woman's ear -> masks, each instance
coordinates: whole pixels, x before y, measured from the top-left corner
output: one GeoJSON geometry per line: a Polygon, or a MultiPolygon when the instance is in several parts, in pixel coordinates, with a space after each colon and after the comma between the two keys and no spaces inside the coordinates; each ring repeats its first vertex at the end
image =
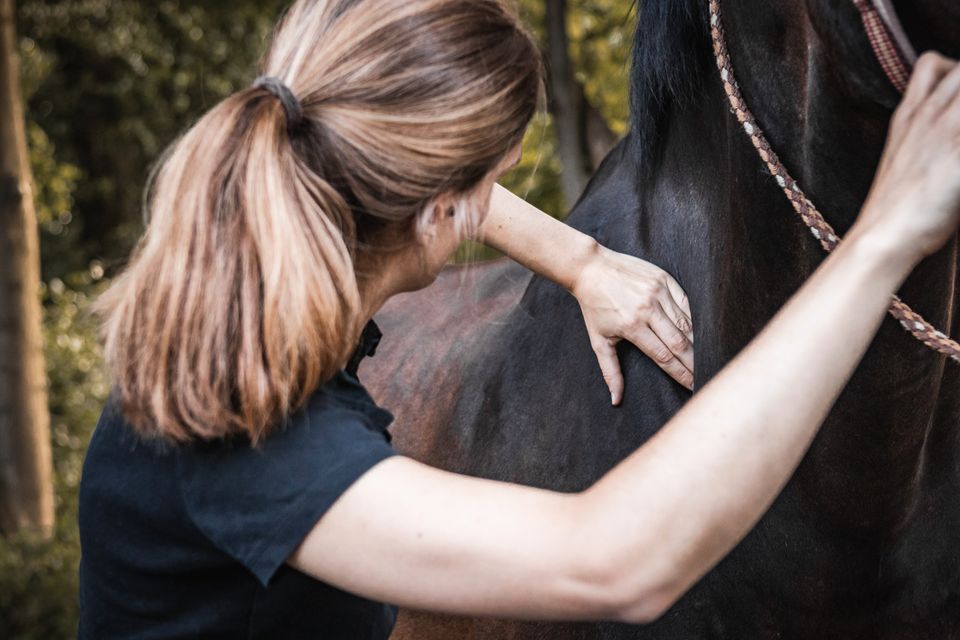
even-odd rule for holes
{"type": "Polygon", "coordinates": [[[425,207],[418,217],[415,230],[417,242],[424,245],[432,241],[442,234],[448,232],[453,222],[456,212],[456,205],[454,199],[449,196],[440,196],[425,207]]]}

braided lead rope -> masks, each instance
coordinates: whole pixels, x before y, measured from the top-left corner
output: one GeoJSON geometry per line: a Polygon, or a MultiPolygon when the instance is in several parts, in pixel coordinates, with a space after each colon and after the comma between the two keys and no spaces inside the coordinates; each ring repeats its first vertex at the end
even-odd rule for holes
{"type": "Polygon", "coordinates": [[[901,94],[905,92],[908,84],[912,62],[909,58],[913,49],[904,36],[905,45],[899,45],[891,31],[891,27],[881,14],[877,6],[869,0],[853,0],[853,3],[860,12],[866,34],[877,59],[891,83],[901,94]],[[910,48],[909,52],[902,51],[901,46],[910,48]]]}
{"type": "MultiPolygon", "coordinates": [[[[722,14],[719,0],[709,0],[711,37],[718,70],[732,111],[771,174],[807,227],[828,254],[840,244],[840,238],[812,202],[808,199],[774,152],[742,96],[734,74],[726,43],[722,22],[722,14]]],[[[910,333],[923,344],[937,352],[949,356],[960,363],[960,345],[925,320],[898,297],[894,295],[889,312],[910,333]]]]}

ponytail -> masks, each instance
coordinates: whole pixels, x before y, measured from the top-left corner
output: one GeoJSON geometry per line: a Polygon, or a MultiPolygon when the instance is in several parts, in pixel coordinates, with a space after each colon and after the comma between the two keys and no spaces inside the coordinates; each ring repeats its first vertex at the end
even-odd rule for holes
{"type": "Polygon", "coordinates": [[[358,335],[360,316],[359,294],[350,251],[353,234],[352,218],[345,200],[293,151],[283,104],[261,86],[238,92],[213,109],[177,142],[157,173],[148,203],[149,227],[131,265],[97,304],[104,322],[107,361],[114,372],[124,414],[139,432],[183,441],[195,436],[211,438],[240,433],[257,442],[345,362],[358,335]]]}
{"type": "Polygon", "coordinates": [[[140,433],[181,441],[239,435],[257,443],[348,360],[363,322],[355,264],[358,258],[372,278],[389,253],[406,248],[422,211],[441,194],[468,195],[521,139],[542,94],[542,66],[536,45],[501,0],[296,0],[277,29],[261,68],[266,76],[216,106],[176,143],[160,166],[148,195],[149,227],[128,268],[98,303],[104,322],[106,352],[126,418],[140,433]]]}

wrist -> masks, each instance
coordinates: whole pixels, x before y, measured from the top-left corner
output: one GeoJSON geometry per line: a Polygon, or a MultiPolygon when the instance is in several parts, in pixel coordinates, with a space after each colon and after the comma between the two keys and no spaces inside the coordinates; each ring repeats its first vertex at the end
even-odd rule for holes
{"type": "Polygon", "coordinates": [[[894,231],[858,221],[851,229],[844,240],[842,246],[849,253],[854,255],[856,260],[875,272],[879,278],[892,282],[893,289],[897,289],[923,257],[923,253],[919,248],[910,246],[894,231]]]}
{"type": "Polygon", "coordinates": [[[593,237],[577,232],[577,236],[569,248],[569,253],[564,258],[567,265],[565,269],[566,274],[559,283],[577,298],[584,281],[584,274],[589,271],[591,266],[597,264],[601,259],[603,248],[593,237]]]}

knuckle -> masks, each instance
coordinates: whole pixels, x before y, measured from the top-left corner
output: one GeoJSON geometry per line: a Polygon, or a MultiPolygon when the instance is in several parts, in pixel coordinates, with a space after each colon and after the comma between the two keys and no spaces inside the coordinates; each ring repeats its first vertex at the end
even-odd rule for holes
{"type": "Polygon", "coordinates": [[[917,64],[915,68],[915,73],[929,73],[934,69],[936,69],[941,57],[932,51],[924,51],[917,60],[917,64]]]}
{"type": "Polygon", "coordinates": [[[655,292],[654,287],[650,284],[646,282],[638,285],[637,293],[639,297],[638,304],[644,305],[648,305],[655,292]]]}
{"type": "Polygon", "coordinates": [[[939,112],[937,106],[932,102],[934,101],[927,100],[914,109],[914,113],[918,119],[931,120],[935,119],[939,112]]]}
{"type": "Polygon", "coordinates": [[[686,349],[688,344],[687,339],[681,334],[675,334],[669,338],[669,342],[668,346],[675,352],[678,351],[682,351],[686,349]]]}
{"type": "Polygon", "coordinates": [[[898,124],[898,128],[902,136],[920,137],[933,126],[938,114],[936,109],[930,104],[929,100],[916,105],[902,117],[902,121],[898,124]]]}
{"type": "Polygon", "coordinates": [[[636,303],[634,312],[636,316],[646,317],[652,312],[654,303],[653,295],[649,292],[644,292],[644,295],[636,303]]]}
{"type": "Polygon", "coordinates": [[[674,359],[673,353],[665,347],[657,347],[653,352],[652,356],[655,361],[663,365],[671,363],[674,359]]]}
{"type": "Polygon", "coordinates": [[[933,51],[926,51],[919,56],[916,65],[916,72],[928,73],[938,68],[941,63],[945,60],[941,55],[933,51]]]}
{"type": "Polygon", "coordinates": [[[914,72],[919,82],[926,82],[947,69],[951,64],[947,58],[940,54],[932,51],[929,51],[922,54],[917,61],[914,72]]]}
{"type": "Polygon", "coordinates": [[[912,107],[907,102],[903,102],[895,111],[891,121],[891,126],[895,129],[899,129],[905,127],[909,122],[914,111],[912,107]]]}

